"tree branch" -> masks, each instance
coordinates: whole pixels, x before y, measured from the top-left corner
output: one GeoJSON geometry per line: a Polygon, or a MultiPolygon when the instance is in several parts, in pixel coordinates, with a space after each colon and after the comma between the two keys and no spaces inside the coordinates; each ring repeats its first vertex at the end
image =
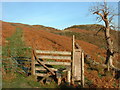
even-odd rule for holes
{"type": "Polygon", "coordinates": [[[106,21],[104,17],[101,13],[98,12],[100,11],[97,11],[92,14],[96,14],[100,16],[101,16],[101,18],[105,21],[106,21]]]}
{"type": "Polygon", "coordinates": [[[100,31],[105,29],[104,28],[104,27],[100,28],[96,33],[96,34],[93,35],[97,36],[100,31]]]}

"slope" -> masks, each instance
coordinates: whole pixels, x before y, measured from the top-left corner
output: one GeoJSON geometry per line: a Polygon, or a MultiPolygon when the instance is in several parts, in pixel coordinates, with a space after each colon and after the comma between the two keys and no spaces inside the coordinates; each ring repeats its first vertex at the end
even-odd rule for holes
{"type": "MultiPolygon", "coordinates": [[[[69,35],[70,37],[66,36],[68,35],[62,36],[64,35],[53,34],[56,33],[60,33],[67,32],[70,30],[62,31],[53,32],[57,30],[54,30],[54,28],[52,33],[49,31],[43,29],[45,28],[42,28],[34,26],[24,24],[10,23],[3,22],[3,27],[4,25],[3,31],[3,35],[5,36],[7,36],[3,38],[10,37],[14,32],[17,27],[21,28],[21,29],[23,33],[23,39],[25,42],[27,46],[31,47],[35,47],[36,49],[47,50],[51,50],[68,51],[72,51],[72,34],[79,34],[79,30],[77,29],[76,28],[76,32],[69,35]],[[12,27],[10,28],[6,28],[9,23],[9,27],[12,27]],[[4,29],[5,28],[7,29],[4,29]],[[9,35],[6,35],[7,34],[9,35]]],[[[107,73],[104,74],[103,68],[100,65],[94,66],[92,64],[86,63],[85,66],[85,79],[87,83],[86,82],[86,87],[106,87],[110,88],[115,87],[119,87],[112,84],[116,83],[116,85],[119,84],[115,82],[117,82],[111,74],[107,73]],[[107,75],[108,74],[110,75],[107,75]]],[[[79,35],[76,38],[78,39],[76,40],[85,52],[85,53],[91,57],[86,61],[96,61],[102,63],[104,63],[105,59],[105,49],[103,48],[99,48],[99,46],[93,44],[88,42],[83,41],[82,39],[80,41],[79,37],[82,38],[79,35]]],[[[87,32],[88,34],[92,33],[85,30],[80,30],[80,33],[85,33],[84,36],[87,32]]],[[[86,38],[88,37],[86,36],[85,36],[86,38]]],[[[4,39],[3,42],[5,42],[4,39]]],[[[75,30],[74,28],[73,30],[75,30]]]]}

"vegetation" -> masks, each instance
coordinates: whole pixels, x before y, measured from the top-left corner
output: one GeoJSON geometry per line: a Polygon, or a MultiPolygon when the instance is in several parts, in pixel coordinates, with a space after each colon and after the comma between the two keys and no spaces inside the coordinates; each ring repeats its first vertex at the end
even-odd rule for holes
{"type": "MultiPolygon", "coordinates": [[[[25,45],[24,40],[23,42],[22,30],[20,28],[16,28],[16,32],[10,37],[6,39],[8,42],[6,46],[2,48],[4,49],[1,51],[3,51],[2,54],[3,58],[4,56],[13,57],[25,57],[26,56],[26,51],[29,50],[30,50],[30,48],[26,46],[25,45]]],[[[28,55],[30,58],[30,53],[27,53],[27,57],[28,55]]]]}
{"type": "MultiPolygon", "coordinates": [[[[18,62],[18,59],[22,60],[26,60],[31,57],[30,56],[31,49],[25,45],[22,29],[20,28],[16,28],[16,32],[10,37],[6,39],[9,42],[3,48],[3,53],[2,51],[3,59],[3,68],[5,73],[3,73],[3,88],[39,88],[71,88],[71,86],[67,86],[67,85],[65,82],[64,85],[59,86],[53,81],[50,83],[44,83],[36,82],[35,76],[27,76],[24,69],[22,67],[26,65],[24,63],[22,66],[23,61],[22,63],[18,62]],[[22,64],[21,65],[17,65],[20,64],[22,64]],[[27,58],[24,58],[25,57],[27,58]]],[[[113,78],[112,72],[108,72],[104,71],[105,69],[102,65],[105,59],[104,57],[100,56],[100,54],[95,54],[97,55],[95,56],[99,55],[100,59],[101,59],[100,63],[96,62],[93,61],[95,60],[89,59],[85,59],[85,72],[89,73],[92,77],[86,75],[85,78],[85,87],[101,87],[98,82],[96,85],[95,81],[96,80],[103,80],[104,83],[110,83],[106,81],[108,80],[109,81],[108,77],[113,78]],[[94,74],[92,75],[93,72],[96,72],[94,77],[94,74]],[[106,78],[105,79],[105,80],[102,79],[106,78]],[[87,70],[86,68],[87,65],[87,70]],[[96,77],[97,75],[97,79],[96,77]],[[95,80],[93,80],[94,78],[95,80]]],[[[82,40],[96,45],[100,47],[101,48],[105,48],[106,50],[106,46],[105,42],[104,37],[98,34],[98,36],[94,36],[94,34],[80,33],[82,32],[78,33],[73,31],[69,31],[65,30],[65,31],[54,32],[53,30],[52,34],[53,33],[66,36],[72,37],[73,33],[75,35],[78,40],[82,40]]],[[[66,68],[61,65],[57,66],[56,65],[52,65],[52,67],[59,69],[60,68],[66,68]]],[[[117,86],[118,88],[118,83],[114,82],[112,82],[112,86],[116,88],[117,86]]],[[[19,25],[16,24],[12,26],[18,27],[19,25]]],[[[110,32],[115,35],[116,33],[117,32],[113,33],[115,32],[113,31],[110,32]]],[[[84,25],[81,27],[86,27],[86,29],[89,28],[84,25]]],[[[49,59],[46,61],[54,61],[50,59],[49,59]]],[[[93,29],[89,29],[87,30],[91,30],[93,29]]]]}
{"type": "Polygon", "coordinates": [[[102,26],[103,28],[103,25],[95,24],[91,24],[87,25],[74,25],[70,27],[64,29],[67,30],[65,29],[76,28],[86,30],[90,30],[95,31],[99,30],[102,26]]]}
{"type": "MultiPolygon", "coordinates": [[[[22,31],[21,28],[16,28],[16,32],[10,37],[6,39],[8,42],[2,49],[2,64],[4,77],[3,75],[3,81],[7,78],[8,82],[10,80],[8,80],[10,77],[10,73],[12,78],[13,77],[14,79],[16,75],[14,74],[19,73],[24,73],[25,75],[25,71],[23,70],[23,66],[26,64],[23,64],[22,59],[20,57],[24,58],[25,57],[30,57],[31,53],[30,50],[31,52],[30,48],[28,48],[25,44],[23,40],[24,40],[22,35],[22,31]],[[20,61],[18,61],[18,60],[19,57],[19,60],[22,60],[20,61]]],[[[5,86],[7,87],[6,84],[5,86]]]]}
{"type": "Polygon", "coordinates": [[[106,49],[106,46],[104,37],[103,37],[100,35],[96,36],[93,34],[80,33],[71,31],[66,31],[62,32],[59,32],[54,34],[59,34],[60,35],[72,37],[74,34],[76,38],[76,39],[84,41],[98,46],[98,47],[106,49]],[[96,42],[95,40],[96,38],[96,42]],[[99,38],[99,36],[100,36],[100,37],[99,38]]]}
{"type": "MultiPolygon", "coordinates": [[[[34,76],[25,76],[21,74],[17,73],[16,72],[14,78],[10,79],[9,78],[7,79],[3,79],[3,88],[57,88],[58,87],[57,84],[53,81],[49,84],[43,84],[39,82],[36,81],[34,76]]],[[[11,76],[10,73],[9,75],[11,76]]]]}
{"type": "MultiPolygon", "coordinates": [[[[106,41],[104,36],[104,32],[102,30],[102,34],[96,33],[100,30],[99,29],[103,27],[102,25],[96,24],[92,24],[90,25],[76,25],[66,28],[64,31],[60,32],[52,32],[55,34],[61,35],[65,36],[72,37],[72,35],[75,35],[76,37],[76,39],[84,41],[98,46],[100,48],[102,48],[107,49],[106,45],[106,41]],[[85,33],[81,32],[75,32],[74,29],[75,29],[78,28],[80,29],[77,31],[80,31],[82,28],[86,31],[87,30],[91,31],[91,33],[87,32],[85,33]],[[73,27],[73,31],[69,30],[71,29],[72,29],[73,27]],[[92,31],[95,31],[93,34],[92,31]]],[[[116,31],[111,29],[111,31],[110,31],[112,39],[114,39],[113,44],[114,42],[114,51],[116,52],[120,52],[119,47],[120,42],[119,44],[120,41],[119,40],[118,34],[119,36],[120,31],[116,31]]]]}

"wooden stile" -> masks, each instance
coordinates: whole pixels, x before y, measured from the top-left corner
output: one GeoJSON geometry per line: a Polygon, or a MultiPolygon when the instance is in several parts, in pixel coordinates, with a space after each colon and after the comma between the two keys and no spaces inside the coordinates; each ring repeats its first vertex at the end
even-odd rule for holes
{"type": "Polygon", "coordinates": [[[71,85],[69,84],[74,84],[76,82],[81,82],[81,84],[84,88],[84,53],[82,49],[81,48],[78,43],[75,42],[75,37],[73,34],[72,43],[72,53],[67,51],[53,51],[37,50],[33,50],[32,65],[32,74],[34,74],[34,75],[43,77],[44,78],[40,81],[42,81],[48,77],[52,74],[52,75],[56,75],[55,72],[59,70],[57,69],[48,67],[48,66],[53,65],[58,65],[69,66],[67,67],[71,66],[71,67],[67,72],[67,76],[66,74],[68,84],[71,85]],[[68,62],[63,62],[51,61],[47,61],[47,59],[53,59],[62,60],[66,61],[68,62]],[[35,70],[39,71],[43,71],[44,73],[35,73],[35,70]],[[41,66],[38,67],[38,65],[36,65],[36,68],[35,65],[36,64],[40,64],[41,66]],[[46,59],[46,60],[41,61],[41,59],[46,59]],[[51,72],[47,72],[48,71],[49,71],[51,72]],[[47,73],[45,74],[46,71],[47,73]]]}

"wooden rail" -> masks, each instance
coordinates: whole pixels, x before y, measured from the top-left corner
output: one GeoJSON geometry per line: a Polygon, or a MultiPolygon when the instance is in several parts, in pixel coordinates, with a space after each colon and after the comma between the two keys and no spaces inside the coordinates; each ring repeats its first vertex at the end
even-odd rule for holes
{"type": "Polygon", "coordinates": [[[41,55],[37,55],[38,58],[45,59],[62,59],[67,60],[71,60],[71,56],[53,56],[41,55]]]}
{"type": "MultiPolygon", "coordinates": [[[[46,71],[46,69],[42,67],[35,67],[35,70],[41,70],[46,71]]],[[[50,68],[51,70],[56,71],[58,70],[54,68],[50,68]]]]}
{"type": "MultiPolygon", "coordinates": [[[[44,64],[55,65],[64,65],[68,66],[71,65],[71,62],[53,62],[43,61],[44,64]]],[[[39,64],[36,60],[35,64],[39,64]]]]}
{"type": "Polygon", "coordinates": [[[36,53],[40,53],[51,54],[55,54],[62,55],[60,54],[65,55],[71,55],[71,52],[65,51],[48,51],[40,50],[36,50],[36,53]]]}
{"type": "Polygon", "coordinates": [[[36,73],[36,76],[40,76],[43,77],[48,74],[38,73],[36,73]]]}
{"type": "Polygon", "coordinates": [[[54,75],[55,75],[55,73],[43,63],[40,61],[36,55],[35,49],[34,51],[33,49],[33,54],[36,59],[40,65],[41,65],[49,71],[54,75]]]}

